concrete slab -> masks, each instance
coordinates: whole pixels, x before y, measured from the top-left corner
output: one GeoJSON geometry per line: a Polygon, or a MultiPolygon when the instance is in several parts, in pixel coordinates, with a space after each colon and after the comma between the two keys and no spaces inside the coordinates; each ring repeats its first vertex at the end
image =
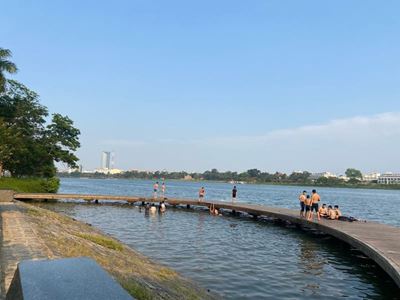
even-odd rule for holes
{"type": "Polygon", "coordinates": [[[6,297],[7,300],[54,300],[52,299],[63,300],[83,299],[92,300],[108,300],[112,299],[119,300],[128,300],[133,298],[92,259],[82,257],[80,258],[71,258],[51,260],[22,261],[19,265],[12,282],[6,297]]]}

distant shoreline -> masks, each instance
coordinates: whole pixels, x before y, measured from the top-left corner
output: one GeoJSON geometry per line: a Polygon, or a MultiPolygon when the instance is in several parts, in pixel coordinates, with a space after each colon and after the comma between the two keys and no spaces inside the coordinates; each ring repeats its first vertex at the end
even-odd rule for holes
{"type": "MultiPolygon", "coordinates": [[[[267,182],[261,182],[253,181],[247,182],[245,180],[243,184],[260,185],[278,186],[309,187],[313,187],[317,188],[319,187],[336,188],[359,189],[364,189],[387,190],[400,190],[400,185],[392,185],[368,184],[354,184],[332,185],[327,185],[311,183],[289,183],[267,182]]],[[[162,180],[155,178],[135,178],[137,177],[128,178],[109,176],[106,175],[94,177],[95,176],[69,176],[65,174],[57,174],[57,178],[74,178],[97,179],[113,179],[136,180],[162,180]]],[[[220,180],[202,180],[194,179],[190,180],[180,179],[171,179],[165,178],[169,181],[190,182],[200,183],[203,182],[230,183],[231,182],[220,180]]],[[[232,185],[243,185],[240,183],[232,183],[232,185]]]]}

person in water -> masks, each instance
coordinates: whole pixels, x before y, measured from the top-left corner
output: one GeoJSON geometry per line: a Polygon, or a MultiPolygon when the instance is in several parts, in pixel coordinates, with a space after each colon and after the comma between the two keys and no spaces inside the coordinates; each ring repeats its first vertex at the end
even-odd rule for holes
{"type": "Polygon", "coordinates": [[[159,212],[163,212],[162,213],[166,211],[166,208],[165,203],[163,200],[161,203],[160,201],[159,208],[159,212]]]}
{"type": "Polygon", "coordinates": [[[153,185],[153,198],[156,199],[157,199],[157,198],[158,194],[157,196],[159,186],[158,181],[153,185]]]}
{"type": "Polygon", "coordinates": [[[217,208],[216,208],[214,204],[211,204],[209,208],[210,213],[213,215],[214,215],[218,216],[219,214],[219,212],[217,208]]]}
{"type": "Polygon", "coordinates": [[[157,209],[154,203],[152,203],[149,211],[151,212],[149,213],[156,213],[157,211],[157,209]]]}
{"type": "Polygon", "coordinates": [[[204,200],[205,194],[205,188],[203,187],[201,187],[199,191],[199,199],[198,201],[200,202],[204,200]]]}
{"type": "Polygon", "coordinates": [[[322,207],[319,208],[319,213],[320,217],[327,217],[328,215],[328,211],[325,203],[324,205],[323,203],[322,207]]]}
{"type": "Polygon", "coordinates": [[[319,206],[318,204],[321,199],[319,195],[316,191],[315,189],[313,190],[312,191],[312,195],[311,200],[312,198],[312,204],[311,209],[310,216],[309,220],[313,220],[313,212],[314,210],[317,216],[318,221],[320,220],[320,216],[318,210],[319,210],[319,206]]]}
{"type": "Polygon", "coordinates": [[[300,206],[300,217],[304,217],[305,215],[305,205],[304,201],[306,200],[307,193],[308,192],[304,191],[300,194],[299,198],[300,206]]]}
{"type": "Polygon", "coordinates": [[[232,190],[232,202],[235,202],[236,201],[237,193],[237,189],[235,185],[232,190]]]}
{"type": "Polygon", "coordinates": [[[310,219],[311,211],[312,200],[310,196],[311,195],[307,195],[305,201],[304,200],[305,208],[305,216],[308,221],[310,219]]]}

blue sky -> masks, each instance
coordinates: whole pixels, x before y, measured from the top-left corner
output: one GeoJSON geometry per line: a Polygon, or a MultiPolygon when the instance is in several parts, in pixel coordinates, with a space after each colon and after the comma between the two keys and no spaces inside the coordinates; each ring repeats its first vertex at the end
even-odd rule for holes
{"type": "Polygon", "coordinates": [[[115,150],[115,163],[118,168],[158,169],[200,171],[211,168],[240,171],[255,167],[267,171],[286,171],[301,170],[342,172],[347,167],[356,167],[366,171],[400,171],[398,155],[400,128],[400,22],[398,1],[151,1],[21,1],[15,0],[2,3],[3,14],[0,20],[0,47],[9,48],[20,70],[15,78],[40,94],[42,101],[51,111],[69,115],[81,130],[82,147],[78,153],[85,168],[99,167],[101,150],[115,150]]]}

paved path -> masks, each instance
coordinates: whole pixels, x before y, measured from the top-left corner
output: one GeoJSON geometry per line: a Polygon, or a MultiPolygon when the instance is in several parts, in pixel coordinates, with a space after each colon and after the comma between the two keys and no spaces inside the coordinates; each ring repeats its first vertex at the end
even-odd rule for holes
{"type": "MultiPolygon", "coordinates": [[[[245,212],[257,216],[265,216],[291,222],[302,226],[316,229],[331,235],[349,244],[358,249],[381,266],[400,288],[400,228],[373,222],[348,222],[325,220],[318,222],[311,222],[299,217],[299,211],[282,208],[276,208],[250,204],[213,201],[198,202],[197,200],[170,198],[165,200],[170,205],[208,206],[213,203],[217,208],[232,210],[239,212],[245,212]]],[[[88,201],[98,200],[109,201],[124,201],[132,203],[139,202],[158,202],[162,199],[156,199],[131,196],[93,195],[88,194],[84,195],[72,194],[15,194],[14,198],[20,200],[35,199],[39,200],[48,199],[82,199],[88,201]]]]}
{"type": "Polygon", "coordinates": [[[52,253],[37,235],[30,225],[25,214],[14,203],[0,202],[0,223],[1,231],[0,254],[0,266],[1,276],[0,299],[5,299],[5,294],[10,284],[18,264],[21,260],[32,259],[41,259],[53,257],[52,253]]]}

